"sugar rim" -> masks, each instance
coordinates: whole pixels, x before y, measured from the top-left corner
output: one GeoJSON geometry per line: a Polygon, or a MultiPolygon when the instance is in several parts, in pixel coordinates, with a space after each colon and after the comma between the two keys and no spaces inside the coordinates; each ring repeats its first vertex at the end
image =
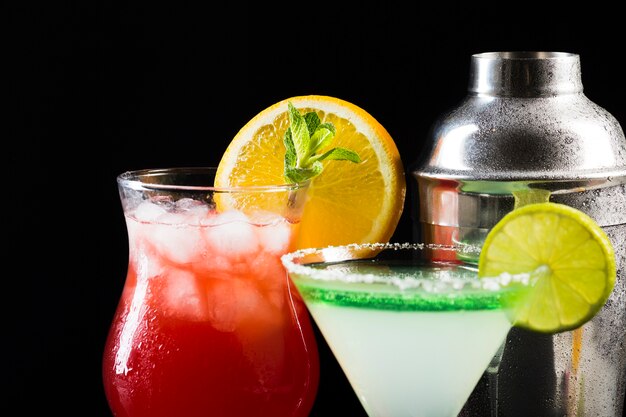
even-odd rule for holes
{"type": "MultiPolygon", "coordinates": [[[[280,260],[290,274],[300,275],[312,280],[323,281],[333,281],[345,283],[379,283],[397,286],[400,290],[421,289],[428,292],[457,292],[464,289],[475,289],[493,291],[499,291],[511,284],[516,283],[528,285],[531,281],[536,272],[515,274],[503,273],[494,277],[481,277],[475,280],[469,280],[456,277],[452,275],[443,275],[436,280],[421,278],[413,276],[382,277],[378,275],[369,273],[355,273],[331,269],[317,269],[295,261],[316,253],[324,254],[326,252],[331,259],[335,254],[335,261],[341,261],[355,258],[337,258],[338,254],[362,250],[380,251],[385,250],[421,250],[428,249],[450,251],[458,253],[475,253],[478,249],[472,246],[462,246],[416,243],[370,243],[358,244],[354,243],[340,246],[329,246],[322,248],[305,248],[283,255],[280,260]]],[[[329,260],[320,262],[333,262],[329,260]]]]}

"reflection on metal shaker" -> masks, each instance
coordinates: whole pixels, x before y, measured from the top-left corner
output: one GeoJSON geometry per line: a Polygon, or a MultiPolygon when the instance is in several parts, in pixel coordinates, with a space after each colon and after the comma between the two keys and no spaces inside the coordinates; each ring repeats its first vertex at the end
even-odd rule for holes
{"type": "Polygon", "coordinates": [[[493,225],[520,202],[515,197],[525,190],[543,190],[546,199],[576,207],[593,217],[608,234],[615,248],[618,273],[614,291],[599,314],[579,329],[554,335],[540,335],[515,329],[511,331],[502,352],[494,361],[462,412],[463,416],[622,417],[626,384],[626,140],[619,122],[606,110],[589,100],[583,93],[580,58],[577,54],[557,52],[488,52],[471,56],[468,93],[458,105],[440,116],[433,124],[427,146],[411,168],[412,175],[414,240],[439,243],[455,243],[474,248],[476,260],[485,236],[493,225]]]}

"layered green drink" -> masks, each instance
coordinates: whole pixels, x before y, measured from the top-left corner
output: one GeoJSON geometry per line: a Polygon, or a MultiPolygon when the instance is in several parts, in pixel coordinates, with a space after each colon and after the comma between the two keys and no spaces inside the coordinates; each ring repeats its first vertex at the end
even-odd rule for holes
{"type": "Polygon", "coordinates": [[[370,417],[453,417],[458,415],[486,368],[491,365],[512,326],[543,333],[557,333],[579,328],[599,311],[614,288],[616,272],[614,251],[608,238],[597,224],[585,214],[570,207],[552,203],[538,203],[519,208],[505,216],[490,232],[481,248],[478,263],[465,261],[476,248],[419,244],[356,244],[315,249],[304,249],[285,255],[281,259],[315,321],[370,417]]]}
{"type": "Polygon", "coordinates": [[[315,321],[341,366],[369,416],[456,416],[504,340],[511,326],[506,307],[513,296],[524,288],[525,275],[478,279],[476,267],[460,262],[437,260],[455,255],[459,249],[418,245],[376,244],[328,248],[321,250],[303,250],[284,258],[284,262],[315,321]]]}

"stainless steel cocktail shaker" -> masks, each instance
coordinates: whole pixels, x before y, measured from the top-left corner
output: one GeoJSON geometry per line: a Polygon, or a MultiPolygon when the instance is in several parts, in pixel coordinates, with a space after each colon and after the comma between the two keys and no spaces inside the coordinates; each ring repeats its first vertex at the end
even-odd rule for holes
{"type": "Polygon", "coordinates": [[[429,143],[412,167],[414,239],[425,242],[466,244],[478,248],[487,233],[502,216],[515,207],[517,191],[533,189],[543,190],[550,200],[576,207],[593,217],[609,235],[615,248],[618,274],[614,291],[600,313],[580,329],[555,335],[539,335],[515,329],[511,331],[501,355],[484,378],[486,385],[477,387],[462,415],[483,416],[591,416],[622,417],[626,382],[626,140],[620,124],[609,112],[591,101],[583,93],[580,58],[577,54],[554,52],[490,52],[471,56],[468,93],[459,104],[436,120],[429,135],[429,143]]]}

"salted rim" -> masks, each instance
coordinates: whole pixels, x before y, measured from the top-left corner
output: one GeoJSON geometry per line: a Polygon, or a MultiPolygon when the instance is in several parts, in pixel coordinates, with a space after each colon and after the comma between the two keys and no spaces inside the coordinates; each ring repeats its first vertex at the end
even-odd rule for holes
{"type": "Polygon", "coordinates": [[[321,248],[307,248],[288,253],[281,257],[281,261],[289,273],[303,276],[308,279],[322,281],[334,281],[342,283],[378,283],[392,285],[403,291],[421,289],[427,292],[457,292],[464,289],[479,289],[491,291],[499,291],[511,284],[518,283],[525,285],[529,284],[535,272],[515,274],[503,273],[494,277],[481,277],[474,280],[461,279],[452,274],[443,274],[436,280],[416,277],[415,275],[400,274],[396,277],[384,276],[368,273],[356,273],[334,269],[321,269],[310,267],[305,264],[300,263],[296,260],[317,253],[323,255],[324,260],[319,262],[337,262],[359,258],[347,258],[346,254],[361,250],[381,251],[386,250],[422,250],[426,249],[454,251],[458,253],[473,253],[480,249],[472,246],[457,246],[416,243],[369,243],[340,245],[321,248]]]}

